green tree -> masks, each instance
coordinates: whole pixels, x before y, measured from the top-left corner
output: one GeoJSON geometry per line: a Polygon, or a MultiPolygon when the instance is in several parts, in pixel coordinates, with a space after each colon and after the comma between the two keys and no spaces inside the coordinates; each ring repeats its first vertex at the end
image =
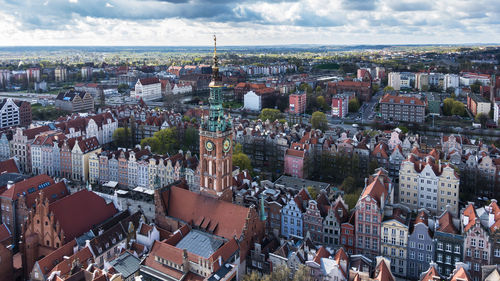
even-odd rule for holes
{"type": "Polygon", "coordinates": [[[113,141],[116,147],[126,147],[128,142],[128,137],[130,134],[130,129],[128,128],[119,128],[117,129],[116,129],[112,136],[113,141]]]}
{"type": "Polygon", "coordinates": [[[368,171],[369,171],[369,175],[372,175],[379,166],[377,161],[374,159],[369,162],[369,166],[368,171]]]}
{"type": "Polygon", "coordinates": [[[317,190],[313,187],[312,186],[308,186],[307,189],[308,192],[312,199],[315,200],[317,198],[318,194],[317,190]]]}
{"type": "Polygon", "coordinates": [[[241,152],[232,155],[233,166],[237,166],[241,169],[239,170],[247,170],[251,172],[253,171],[250,158],[245,154],[241,152]]]}
{"type": "Polygon", "coordinates": [[[262,280],[265,281],[289,281],[290,271],[290,269],[286,266],[280,266],[278,267],[273,269],[273,270],[270,274],[263,277],[262,280]]]}
{"type": "Polygon", "coordinates": [[[350,100],[348,104],[348,108],[349,112],[358,112],[358,111],[360,107],[360,103],[358,99],[356,98],[354,98],[350,100]]]}
{"type": "Polygon", "coordinates": [[[186,151],[188,150],[192,151],[196,151],[200,148],[198,148],[199,144],[199,130],[193,126],[189,126],[184,133],[184,136],[182,144],[182,149],[186,151]]]}
{"type": "Polygon", "coordinates": [[[304,266],[303,264],[299,266],[299,269],[295,272],[294,276],[293,281],[313,281],[309,268],[305,265],[304,266]]]}
{"type": "Polygon", "coordinates": [[[259,119],[261,119],[263,121],[269,120],[269,121],[273,122],[282,118],[282,114],[280,110],[276,109],[269,108],[265,108],[263,109],[262,110],[260,116],[259,114],[259,119]]]}
{"type": "Polygon", "coordinates": [[[319,129],[324,131],[328,129],[328,123],[326,115],[323,112],[317,111],[313,113],[311,117],[311,123],[313,128],[315,129],[319,129]]]}
{"type": "Polygon", "coordinates": [[[255,271],[251,271],[253,272],[251,274],[247,274],[243,276],[243,281],[259,281],[263,278],[255,271]]]}
{"type": "Polygon", "coordinates": [[[481,113],[479,114],[477,114],[475,118],[476,122],[477,122],[481,124],[482,128],[485,128],[486,126],[486,124],[489,118],[487,114],[481,113]]]}
{"type": "Polygon", "coordinates": [[[160,140],[154,137],[149,137],[141,140],[140,144],[142,148],[145,148],[147,146],[148,146],[152,149],[150,150],[154,152],[160,151],[161,147],[160,140]]]}
{"type": "Polygon", "coordinates": [[[394,91],[395,89],[394,88],[390,86],[386,86],[386,88],[385,86],[383,90],[385,93],[394,91]]]}
{"type": "Polygon", "coordinates": [[[355,191],[356,185],[355,187],[356,182],[355,178],[354,178],[350,176],[344,179],[341,185],[341,189],[346,193],[351,193],[355,191]]]}
{"type": "Polygon", "coordinates": [[[316,99],[316,102],[319,107],[326,111],[329,107],[325,100],[326,99],[322,96],[318,96],[316,99]]]}
{"type": "Polygon", "coordinates": [[[472,84],[470,85],[471,91],[474,93],[479,93],[480,91],[480,87],[483,85],[477,80],[472,84]]]}
{"type": "Polygon", "coordinates": [[[355,192],[347,194],[344,194],[344,198],[343,196],[345,202],[351,210],[355,208],[357,202],[361,194],[362,189],[357,189],[355,192]]]}
{"type": "Polygon", "coordinates": [[[401,125],[397,127],[403,132],[401,133],[406,134],[408,132],[408,128],[404,126],[401,125]]]}

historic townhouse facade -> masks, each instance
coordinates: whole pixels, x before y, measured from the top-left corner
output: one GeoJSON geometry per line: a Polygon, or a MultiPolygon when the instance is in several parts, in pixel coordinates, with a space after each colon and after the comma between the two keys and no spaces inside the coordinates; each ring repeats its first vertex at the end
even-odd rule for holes
{"type": "Polygon", "coordinates": [[[426,156],[425,162],[418,160],[412,153],[407,159],[403,161],[399,172],[400,190],[400,203],[414,209],[421,208],[425,208],[436,214],[445,210],[447,205],[453,206],[450,211],[456,215],[458,214],[459,186],[460,180],[454,169],[449,165],[438,162],[431,156],[426,156]]]}
{"type": "Polygon", "coordinates": [[[460,232],[460,219],[454,219],[452,214],[447,210],[435,219],[435,230],[434,234],[435,250],[435,256],[434,260],[437,265],[438,272],[445,276],[449,276],[453,271],[457,262],[463,262],[464,247],[464,238],[460,232]]]}
{"type": "Polygon", "coordinates": [[[51,129],[47,126],[35,127],[37,128],[27,129],[17,128],[13,136],[11,143],[11,156],[16,157],[19,161],[20,168],[21,172],[27,173],[31,173],[31,149],[30,147],[36,136],[41,133],[49,131],[51,129]]]}
{"type": "Polygon", "coordinates": [[[425,210],[421,210],[418,214],[414,222],[413,227],[409,232],[408,241],[408,272],[407,276],[414,279],[419,278],[420,273],[424,271],[429,267],[429,263],[433,260],[435,251],[434,243],[431,231],[428,224],[428,214],[425,210]]]}
{"type": "Polygon", "coordinates": [[[323,238],[322,244],[330,246],[332,248],[338,248],[341,244],[341,224],[345,222],[349,216],[348,207],[340,195],[332,204],[328,209],[328,212],[323,221],[323,238]]]}
{"type": "Polygon", "coordinates": [[[356,205],[354,213],[356,218],[355,229],[355,242],[356,254],[362,254],[372,259],[380,253],[380,229],[383,217],[385,205],[391,201],[392,183],[385,170],[379,168],[376,174],[372,176],[368,179],[368,183],[365,187],[356,205]]]}
{"type": "Polygon", "coordinates": [[[318,204],[315,200],[309,200],[308,205],[304,214],[303,213],[304,229],[304,234],[309,234],[313,242],[320,244],[323,242],[323,219],[320,212],[318,204]]]}
{"type": "Polygon", "coordinates": [[[87,139],[76,139],[72,151],[71,149],[72,172],[72,179],[84,183],[88,181],[89,175],[89,166],[88,159],[91,154],[95,152],[100,152],[101,148],[98,141],[96,137],[92,137],[87,139]]]}
{"type": "Polygon", "coordinates": [[[300,237],[304,237],[303,230],[303,214],[301,206],[302,202],[298,198],[298,194],[284,206],[281,211],[281,235],[286,238],[290,238],[292,236],[300,237]]]}
{"type": "Polygon", "coordinates": [[[391,259],[391,270],[395,275],[403,277],[407,276],[407,261],[408,257],[407,254],[409,225],[410,221],[409,212],[404,209],[394,208],[392,211],[392,215],[385,217],[381,227],[381,235],[382,239],[381,243],[382,255],[391,259]]]}
{"type": "Polygon", "coordinates": [[[483,224],[473,204],[469,204],[465,209],[461,215],[462,231],[464,238],[464,262],[469,265],[470,270],[469,271],[471,276],[474,281],[482,280],[481,277],[482,276],[481,269],[482,266],[491,264],[491,244],[489,230],[488,226],[483,224]]]}

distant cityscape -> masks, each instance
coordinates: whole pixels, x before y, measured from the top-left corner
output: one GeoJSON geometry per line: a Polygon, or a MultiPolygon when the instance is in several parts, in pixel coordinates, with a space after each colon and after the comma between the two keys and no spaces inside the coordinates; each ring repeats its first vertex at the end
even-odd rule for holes
{"type": "Polygon", "coordinates": [[[214,47],[0,47],[0,280],[73,281],[245,280],[350,281],[500,281],[500,122],[500,46],[493,44],[447,45],[381,45],[343,46],[303,45],[218,47],[214,34],[214,47]]]}

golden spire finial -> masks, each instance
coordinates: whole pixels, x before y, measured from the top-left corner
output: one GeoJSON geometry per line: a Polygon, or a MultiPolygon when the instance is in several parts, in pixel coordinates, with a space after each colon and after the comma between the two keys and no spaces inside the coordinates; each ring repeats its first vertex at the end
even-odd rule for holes
{"type": "Polygon", "coordinates": [[[213,35],[214,41],[214,57],[216,57],[216,35],[215,34],[213,35]]]}

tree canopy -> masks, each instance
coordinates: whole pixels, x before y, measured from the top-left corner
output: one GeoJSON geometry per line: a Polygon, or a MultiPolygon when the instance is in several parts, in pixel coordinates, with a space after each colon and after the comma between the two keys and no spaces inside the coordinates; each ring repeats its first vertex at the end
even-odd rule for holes
{"type": "Polygon", "coordinates": [[[351,112],[356,112],[358,111],[360,107],[360,103],[358,99],[356,98],[354,98],[350,100],[348,104],[348,111],[351,112]]]}
{"type": "Polygon", "coordinates": [[[328,123],[326,115],[323,112],[317,111],[313,113],[311,117],[311,124],[314,129],[319,129],[324,131],[328,129],[328,123]]]}
{"type": "Polygon", "coordinates": [[[464,104],[452,98],[446,98],[443,102],[443,114],[447,116],[457,115],[460,116],[466,116],[467,112],[466,114],[465,106],[464,104]]]}
{"type": "Polygon", "coordinates": [[[126,127],[128,128],[117,128],[114,132],[112,136],[113,141],[116,146],[119,147],[127,147],[129,142],[129,136],[131,135],[131,131],[130,128],[126,127]]]}
{"type": "Polygon", "coordinates": [[[261,119],[263,121],[269,120],[269,121],[273,122],[282,118],[282,114],[280,110],[276,109],[269,108],[265,108],[263,109],[262,110],[260,116],[259,114],[259,119],[261,119]]]}

